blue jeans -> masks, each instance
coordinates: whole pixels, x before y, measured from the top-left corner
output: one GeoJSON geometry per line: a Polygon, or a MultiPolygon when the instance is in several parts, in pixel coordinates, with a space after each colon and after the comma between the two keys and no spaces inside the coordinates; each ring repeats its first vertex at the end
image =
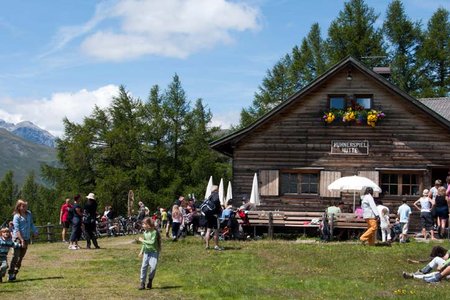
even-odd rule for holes
{"type": "Polygon", "coordinates": [[[0,256],[0,277],[4,277],[6,274],[8,266],[7,261],[7,257],[6,255],[4,256],[0,256]]]}
{"type": "Polygon", "coordinates": [[[150,265],[149,281],[153,279],[155,275],[158,259],[159,253],[157,252],[149,252],[143,254],[142,266],[141,267],[140,281],[145,284],[147,273],[148,268],[150,265]]]}

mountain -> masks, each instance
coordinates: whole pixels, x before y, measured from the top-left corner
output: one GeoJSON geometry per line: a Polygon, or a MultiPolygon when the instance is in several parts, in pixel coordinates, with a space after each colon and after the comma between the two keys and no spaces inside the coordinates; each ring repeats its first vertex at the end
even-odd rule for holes
{"type": "Polygon", "coordinates": [[[40,168],[43,163],[53,165],[57,165],[56,150],[57,149],[42,145],[39,145],[23,139],[20,137],[3,128],[0,128],[0,180],[5,175],[8,170],[12,170],[14,174],[14,181],[21,186],[31,171],[34,171],[36,176],[36,181],[39,183],[44,183],[42,179],[40,178],[41,172],[40,168]]]}
{"type": "Polygon", "coordinates": [[[40,128],[31,122],[25,121],[15,124],[6,122],[0,119],[0,128],[3,128],[14,134],[23,138],[24,139],[36,144],[43,145],[50,147],[55,147],[55,137],[45,130],[40,128]]]}

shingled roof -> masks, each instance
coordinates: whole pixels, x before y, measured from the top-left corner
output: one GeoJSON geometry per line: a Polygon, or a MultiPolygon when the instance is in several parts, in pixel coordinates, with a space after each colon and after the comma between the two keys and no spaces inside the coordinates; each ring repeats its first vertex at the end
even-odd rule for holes
{"type": "Polygon", "coordinates": [[[424,104],[431,109],[435,111],[439,114],[445,118],[450,121],[450,97],[443,97],[439,98],[419,98],[418,100],[424,104]]]}

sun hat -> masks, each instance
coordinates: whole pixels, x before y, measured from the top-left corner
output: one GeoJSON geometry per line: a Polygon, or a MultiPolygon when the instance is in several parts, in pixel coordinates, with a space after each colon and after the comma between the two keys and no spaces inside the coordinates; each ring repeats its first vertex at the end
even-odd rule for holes
{"type": "Polygon", "coordinates": [[[89,193],[88,196],[86,196],[87,199],[91,199],[95,200],[95,194],[93,193],[89,193]]]}
{"type": "Polygon", "coordinates": [[[422,194],[423,196],[427,196],[429,194],[429,190],[428,189],[424,189],[422,194]]]}

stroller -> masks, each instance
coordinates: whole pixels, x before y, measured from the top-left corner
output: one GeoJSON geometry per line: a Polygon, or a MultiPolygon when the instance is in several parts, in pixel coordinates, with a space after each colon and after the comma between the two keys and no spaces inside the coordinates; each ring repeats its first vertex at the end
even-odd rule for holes
{"type": "Polygon", "coordinates": [[[393,224],[391,234],[392,232],[392,241],[400,241],[400,234],[402,234],[402,227],[400,223],[396,222],[397,223],[393,224]]]}
{"type": "Polygon", "coordinates": [[[240,239],[241,235],[239,231],[239,224],[236,218],[236,212],[232,211],[229,218],[228,218],[221,220],[220,225],[219,238],[223,240],[236,239],[240,239]]]}
{"type": "Polygon", "coordinates": [[[331,233],[328,218],[328,216],[326,212],[323,215],[322,220],[319,225],[320,237],[323,242],[327,242],[331,240],[331,233]]]}

